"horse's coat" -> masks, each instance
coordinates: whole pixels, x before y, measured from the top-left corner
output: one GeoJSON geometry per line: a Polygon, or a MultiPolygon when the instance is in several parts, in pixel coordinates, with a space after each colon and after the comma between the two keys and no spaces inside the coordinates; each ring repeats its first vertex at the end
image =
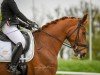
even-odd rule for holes
{"type": "MultiPolygon", "coordinates": [[[[28,64],[28,75],[55,75],[57,70],[57,56],[60,49],[64,41],[69,34],[76,28],[78,23],[80,19],[71,17],[67,18],[69,17],[63,17],[63,18],[55,20],[56,21],[52,21],[52,22],[45,25],[40,29],[42,30],[39,30],[33,33],[34,34],[35,42],[35,49],[34,60],[33,58],[30,62],[26,63],[28,64]],[[59,40],[61,41],[58,41],[59,40]]],[[[7,70],[7,63],[0,63],[0,74],[3,75],[10,75],[10,74],[7,70]]],[[[84,32],[86,32],[85,29],[86,28],[80,28],[79,37],[80,37],[78,41],[82,43],[86,44],[86,35],[81,34],[84,32]]],[[[75,39],[76,34],[74,32],[73,34],[68,40],[71,44],[72,45],[75,39]]],[[[83,50],[81,51],[86,53],[86,49],[83,50]]]]}

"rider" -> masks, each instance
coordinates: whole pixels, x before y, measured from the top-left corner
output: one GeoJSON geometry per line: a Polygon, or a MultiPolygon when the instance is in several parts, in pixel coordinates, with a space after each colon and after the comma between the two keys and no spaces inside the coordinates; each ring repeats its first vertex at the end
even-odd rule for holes
{"type": "Polygon", "coordinates": [[[22,20],[25,24],[30,25],[33,23],[36,23],[34,22],[33,22],[26,18],[20,11],[17,6],[15,1],[13,0],[3,0],[2,4],[1,5],[1,9],[2,19],[1,23],[2,23],[0,27],[2,27],[2,32],[13,42],[17,45],[17,43],[21,42],[19,43],[21,43],[24,50],[26,42],[24,37],[20,31],[17,27],[18,23],[19,25],[19,19],[21,23],[22,20]]]}

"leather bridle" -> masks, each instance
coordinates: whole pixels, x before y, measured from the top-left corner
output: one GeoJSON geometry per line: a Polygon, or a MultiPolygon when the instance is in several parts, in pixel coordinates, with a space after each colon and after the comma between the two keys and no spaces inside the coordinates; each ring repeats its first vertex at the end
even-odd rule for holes
{"type": "Polygon", "coordinates": [[[81,20],[82,21],[81,19],[78,24],[76,29],[69,35],[67,36],[67,40],[69,40],[72,35],[77,31],[75,39],[71,47],[76,49],[73,51],[78,54],[81,53],[79,52],[86,48],[88,48],[87,44],[78,43],[79,39],[79,34],[81,27],[84,27],[82,24],[81,20]],[[78,47],[82,47],[82,49],[78,50],[78,47]]]}

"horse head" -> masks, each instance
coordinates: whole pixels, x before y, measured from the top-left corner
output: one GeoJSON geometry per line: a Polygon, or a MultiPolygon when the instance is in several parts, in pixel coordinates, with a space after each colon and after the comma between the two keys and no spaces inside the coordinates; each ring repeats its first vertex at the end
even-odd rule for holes
{"type": "Polygon", "coordinates": [[[74,23],[72,20],[72,24],[74,24],[70,27],[69,28],[67,31],[67,40],[70,42],[71,46],[73,49],[75,53],[75,55],[79,57],[80,58],[84,57],[86,55],[88,48],[86,41],[86,25],[85,27],[86,24],[87,14],[85,15],[84,16],[82,19],[78,19],[76,18],[74,23]]]}

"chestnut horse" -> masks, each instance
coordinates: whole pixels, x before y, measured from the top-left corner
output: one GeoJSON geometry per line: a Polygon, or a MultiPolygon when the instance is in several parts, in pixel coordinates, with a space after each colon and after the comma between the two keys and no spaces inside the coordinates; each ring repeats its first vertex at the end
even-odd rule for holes
{"type": "MultiPolygon", "coordinates": [[[[82,19],[71,17],[64,17],[51,22],[52,23],[48,23],[42,27],[42,28],[38,30],[33,33],[35,40],[35,53],[34,57],[31,61],[27,63],[28,65],[28,74],[26,75],[56,75],[57,67],[57,56],[60,49],[65,39],[68,38],[66,39],[70,42],[71,46],[75,52],[76,54],[80,54],[81,57],[85,55],[87,52],[86,40],[86,36],[85,32],[86,34],[85,24],[84,26],[87,16],[86,14],[82,19]]],[[[11,75],[9,71],[8,72],[7,67],[6,64],[8,63],[0,63],[0,75],[11,75]]]]}

